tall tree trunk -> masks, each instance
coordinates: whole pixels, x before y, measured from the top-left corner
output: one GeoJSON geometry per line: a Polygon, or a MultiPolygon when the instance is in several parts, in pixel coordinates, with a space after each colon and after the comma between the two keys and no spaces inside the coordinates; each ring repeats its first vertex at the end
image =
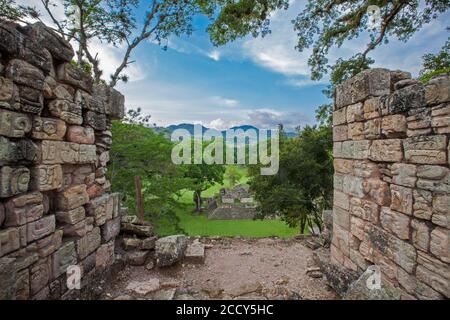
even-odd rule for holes
{"type": "Polygon", "coordinates": [[[201,206],[201,191],[194,191],[194,199],[196,206],[195,212],[200,212],[201,206]]]}

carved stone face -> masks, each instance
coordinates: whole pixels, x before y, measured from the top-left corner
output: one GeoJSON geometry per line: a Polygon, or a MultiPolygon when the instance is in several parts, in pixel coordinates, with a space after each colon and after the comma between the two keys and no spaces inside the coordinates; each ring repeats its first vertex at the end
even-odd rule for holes
{"type": "Polygon", "coordinates": [[[51,134],[55,134],[57,130],[56,123],[48,121],[45,121],[43,125],[43,131],[48,134],[51,135],[51,134]]]}

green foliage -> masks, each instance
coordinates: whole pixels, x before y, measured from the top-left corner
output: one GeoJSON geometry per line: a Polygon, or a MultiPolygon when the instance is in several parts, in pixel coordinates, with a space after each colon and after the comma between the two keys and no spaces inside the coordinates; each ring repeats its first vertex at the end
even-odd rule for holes
{"type": "Polygon", "coordinates": [[[226,179],[229,181],[229,186],[232,187],[236,186],[238,182],[239,181],[240,181],[243,176],[243,173],[238,166],[233,165],[227,166],[225,174],[226,179]]]}
{"type": "Polygon", "coordinates": [[[441,50],[436,54],[427,54],[423,56],[423,68],[420,73],[420,80],[425,83],[429,81],[433,77],[440,74],[450,73],[450,40],[447,40],[445,44],[441,50]]]}
{"type": "MultiPolygon", "coordinates": [[[[387,43],[390,37],[396,38],[402,41],[406,41],[425,24],[450,8],[450,0],[429,0],[425,1],[413,0],[308,0],[304,9],[299,14],[293,22],[294,28],[298,36],[297,48],[300,52],[312,47],[312,53],[308,62],[312,72],[312,79],[317,80],[327,73],[334,62],[329,62],[327,57],[330,49],[334,47],[341,47],[344,42],[354,39],[364,33],[368,33],[370,39],[366,49],[348,60],[340,59],[332,70],[332,83],[336,83],[349,76],[354,74],[367,67],[373,62],[367,55],[372,50],[383,43],[387,43]],[[367,12],[370,5],[377,5],[380,9],[380,26],[376,28],[370,26],[367,12]]],[[[279,9],[287,9],[289,2],[281,0],[239,0],[235,1],[217,0],[216,5],[219,15],[211,17],[213,21],[208,29],[213,43],[217,45],[222,45],[228,42],[250,34],[254,36],[264,35],[270,32],[269,26],[270,14],[279,9]]]]}
{"type": "Polygon", "coordinates": [[[259,166],[250,166],[249,173],[251,177],[250,182],[250,188],[255,194],[255,199],[260,203],[260,218],[277,214],[291,226],[300,226],[300,233],[305,232],[306,226],[312,227],[316,225],[321,227],[321,214],[322,210],[331,206],[333,169],[332,162],[332,137],[331,127],[327,126],[313,127],[308,126],[299,132],[299,138],[280,138],[280,167],[277,175],[269,176],[260,175],[259,166]]]}
{"type": "Polygon", "coordinates": [[[164,219],[176,224],[175,210],[178,205],[173,196],[179,194],[182,190],[190,187],[190,180],[184,177],[183,172],[171,162],[171,155],[172,143],[162,135],[155,133],[152,129],[136,124],[130,124],[114,121],[112,126],[113,142],[110,153],[111,160],[108,169],[108,176],[112,184],[113,191],[123,194],[123,202],[132,212],[136,212],[136,198],[134,182],[134,176],[140,176],[142,181],[142,189],[144,208],[147,217],[154,222],[164,219]]]}

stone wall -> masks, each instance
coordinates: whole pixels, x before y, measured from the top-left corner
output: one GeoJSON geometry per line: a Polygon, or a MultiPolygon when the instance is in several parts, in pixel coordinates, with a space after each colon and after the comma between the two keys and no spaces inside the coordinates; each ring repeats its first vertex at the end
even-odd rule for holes
{"type": "Polygon", "coordinates": [[[411,78],[409,73],[379,69],[371,69],[359,74],[337,87],[335,99],[333,122],[334,160],[335,173],[334,182],[333,233],[331,249],[332,262],[356,271],[362,271],[373,264],[380,266],[383,279],[400,288],[408,298],[431,299],[450,298],[450,144],[450,79],[448,75],[434,78],[425,85],[411,78]]]}
{"type": "Polygon", "coordinates": [[[118,92],[103,85],[93,85],[92,78],[71,64],[74,53],[71,45],[42,24],[24,27],[0,20],[0,299],[39,299],[64,297],[71,294],[66,285],[66,272],[69,265],[78,265],[82,272],[82,286],[87,285],[91,276],[109,266],[114,260],[114,239],[120,231],[119,195],[109,193],[110,185],[105,176],[111,141],[110,120],[122,118],[124,110],[124,97],[118,92]]]}

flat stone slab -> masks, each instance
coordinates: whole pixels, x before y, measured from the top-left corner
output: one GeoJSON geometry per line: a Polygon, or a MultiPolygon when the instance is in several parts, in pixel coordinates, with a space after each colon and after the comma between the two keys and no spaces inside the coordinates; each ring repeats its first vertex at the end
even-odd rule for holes
{"type": "Polygon", "coordinates": [[[187,248],[185,253],[185,257],[184,261],[188,263],[194,263],[203,264],[205,260],[205,246],[201,243],[197,241],[192,242],[194,243],[189,244],[187,248]]]}

